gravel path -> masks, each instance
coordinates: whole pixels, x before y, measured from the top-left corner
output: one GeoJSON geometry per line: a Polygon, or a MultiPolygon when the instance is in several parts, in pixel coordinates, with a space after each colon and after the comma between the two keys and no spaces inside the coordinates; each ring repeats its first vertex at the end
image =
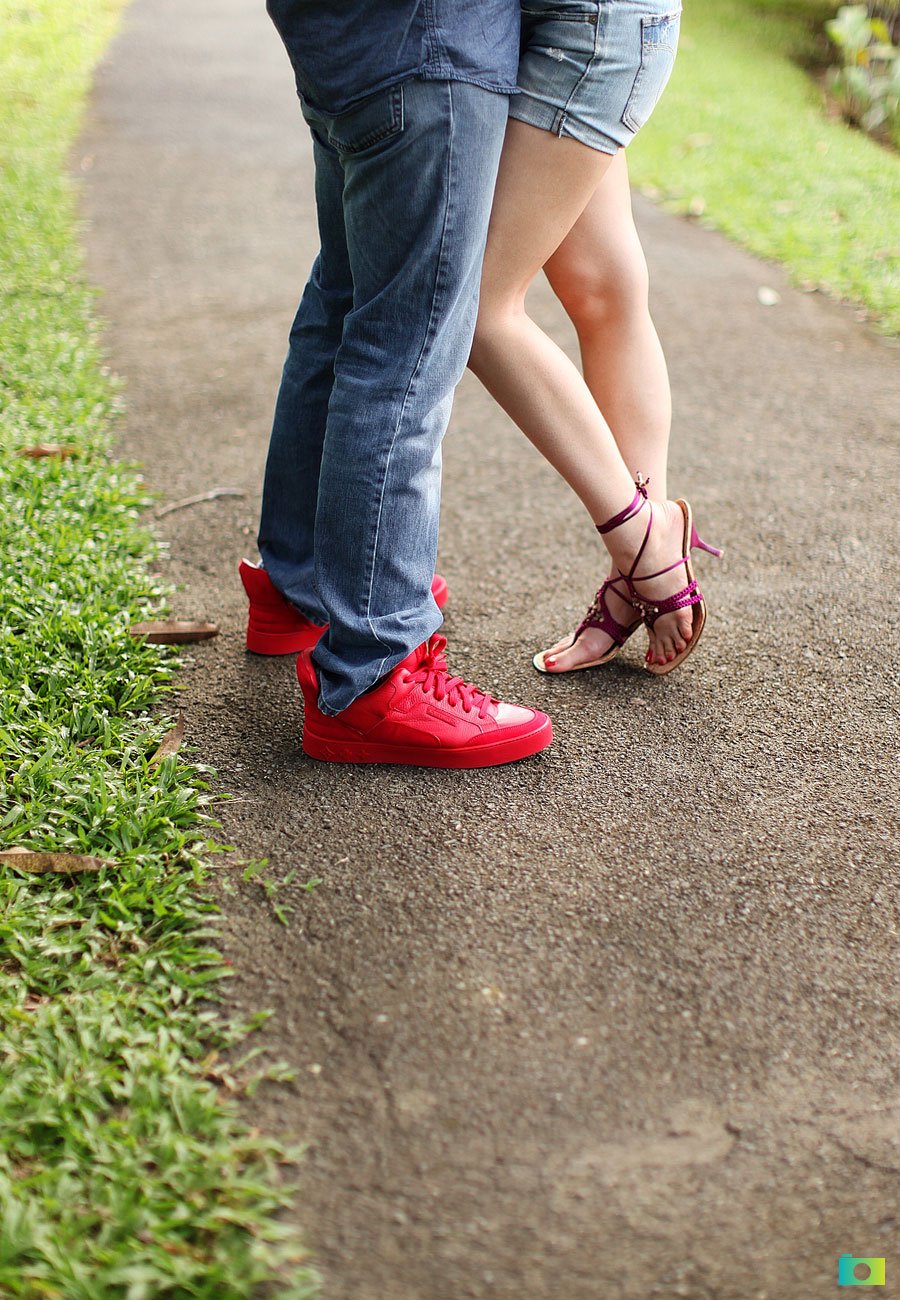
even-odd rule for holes
{"type": "MultiPolygon", "coordinates": [[[[654,282],[654,312],[671,366],[676,408],[672,482],[727,560],[697,562],[711,610],[703,647],[669,680],[641,672],[637,647],[621,665],[553,682],[533,673],[529,655],[578,619],[599,575],[597,539],[568,490],[467,376],[447,440],[440,568],[451,584],[446,623],[456,672],[553,714],[557,741],[538,759],[488,772],[446,773],[318,766],[300,753],[301,703],[291,661],[248,658],[243,649],[244,604],[235,565],[253,544],[268,426],[290,318],[315,246],[310,157],[286,59],[259,0],[136,0],[100,78],[74,169],[83,168],[90,275],[102,287],[111,362],[127,381],[128,421],[121,445],[167,502],[222,486],[245,491],[167,515],[157,527],[171,545],[162,571],[179,585],[175,614],[221,620],[223,635],[189,655],[183,699],[190,741],[237,799],[225,807],[226,836],[278,880],[298,870],[277,900],[297,909],[283,927],[262,890],[234,870],[222,899],[234,1013],[271,1006],[266,1043],[299,1071],[296,1083],[266,1087],[252,1105],[257,1122],[309,1144],[296,1208],[325,1276],[324,1300],[647,1300],[776,1300],[832,1294],[839,1253],[887,1257],[888,1288],[900,1263],[900,986],[898,982],[898,521],[900,374],[897,351],[867,335],[850,311],[789,289],[782,274],[694,225],[637,204],[654,282]],[[782,294],[776,307],[757,301],[761,285],[782,294]]],[[[535,290],[535,310],[556,336],[572,341],[548,290],[535,290]]]]}

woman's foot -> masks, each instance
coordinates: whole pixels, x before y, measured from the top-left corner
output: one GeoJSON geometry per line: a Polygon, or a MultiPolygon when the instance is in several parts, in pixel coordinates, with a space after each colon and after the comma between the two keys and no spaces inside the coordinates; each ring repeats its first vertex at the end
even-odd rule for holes
{"type": "MultiPolygon", "coordinates": [[[[614,569],[574,636],[565,637],[534,658],[535,666],[548,673],[563,673],[598,665],[612,659],[627,639],[644,620],[642,609],[636,609],[622,573],[614,569]]],[[[685,588],[684,570],[678,560],[683,554],[684,516],[676,502],[648,502],[643,510],[651,510],[653,522],[640,558],[641,571],[660,575],[647,581],[633,576],[634,596],[640,596],[648,611],[685,588]],[[670,567],[674,555],[676,559],[675,567],[670,567]]],[[[657,616],[648,627],[649,641],[645,664],[659,666],[673,662],[685,650],[692,637],[694,620],[692,608],[688,607],[657,616]]]]}
{"type": "Polygon", "coordinates": [[[647,501],[647,507],[652,513],[652,522],[638,567],[641,572],[659,575],[647,580],[636,574],[631,575],[632,595],[644,604],[637,612],[646,618],[649,642],[645,661],[646,665],[663,666],[671,663],[686,650],[694,634],[694,604],[687,604],[682,608],[654,615],[654,610],[664,602],[687,590],[693,579],[692,573],[687,573],[682,557],[689,556],[689,528],[686,532],[685,516],[678,501],[647,501]]]}
{"type": "Polygon", "coordinates": [[[618,533],[612,544],[606,543],[615,567],[614,576],[606,580],[575,635],[534,656],[535,666],[542,672],[557,673],[595,666],[610,661],[641,622],[647,626],[649,639],[645,665],[653,674],[662,675],[677,666],[695,646],[706,620],[705,604],[692,570],[691,551],[696,545],[719,556],[721,552],[703,542],[694,530],[690,506],[685,501],[649,501],[645,481],[639,474],[635,496],[629,506],[597,529],[603,535],[618,533]]]}
{"type": "Polygon", "coordinates": [[[549,673],[564,673],[599,665],[613,659],[625,641],[642,621],[631,603],[619,590],[625,591],[624,582],[614,569],[597,594],[594,601],[576,632],[561,639],[547,650],[538,653],[533,661],[538,670],[549,673]]]}
{"type": "Polygon", "coordinates": [[[597,529],[604,535],[629,524],[609,548],[633,604],[647,626],[650,644],[644,666],[654,675],[662,675],[677,667],[696,646],[706,621],[706,607],[692,568],[691,552],[696,546],[718,556],[723,553],[702,541],[694,529],[690,505],[683,500],[639,503],[639,496],[646,496],[645,485],[639,477],[638,493],[628,508],[597,529]],[[644,528],[643,540],[639,540],[634,524],[644,528]],[[631,561],[626,575],[620,565],[631,561]],[[645,523],[638,516],[646,517],[648,509],[651,517],[645,523]]]}

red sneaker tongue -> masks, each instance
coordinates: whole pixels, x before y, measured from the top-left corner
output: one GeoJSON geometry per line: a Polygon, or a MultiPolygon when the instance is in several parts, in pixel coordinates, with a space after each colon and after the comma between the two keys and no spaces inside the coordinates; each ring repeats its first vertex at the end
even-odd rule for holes
{"type": "Polygon", "coordinates": [[[394,671],[403,670],[410,672],[414,672],[422,665],[422,661],[430,655],[429,642],[424,642],[414,650],[403,660],[399,663],[394,671]]]}
{"type": "Polygon", "coordinates": [[[439,634],[435,633],[412,652],[398,666],[410,671],[423,667],[433,668],[438,667],[445,669],[447,665],[443,662],[437,665],[436,660],[442,660],[447,643],[446,638],[439,634]]]}

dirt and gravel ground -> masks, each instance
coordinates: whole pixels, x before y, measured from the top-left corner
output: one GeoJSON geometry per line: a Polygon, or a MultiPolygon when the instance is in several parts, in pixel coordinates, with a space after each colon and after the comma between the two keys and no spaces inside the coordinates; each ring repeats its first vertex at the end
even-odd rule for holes
{"type": "MultiPolygon", "coordinates": [[[[283,927],[261,887],[233,872],[222,906],[234,1012],[273,1007],[265,1042],[299,1071],[296,1083],[266,1087],[252,1105],[257,1122],[308,1143],[296,1211],[323,1270],[325,1300],[645,1300],[783,1300],[831,1295],[840,1253],[887,1257],[887,1296],[900,1285],[900,985],[898,981],[898,513],[900,356],[841,307],[788,289],[782,275],[694,225],[637,204],[676,401],[672,487],[692,499],[702,532],[728,549],[725,562],[698,562],[712,617],[701,649],[669,680],[642,673],[637,647],[621,665],[558,681],[537,676],[529,656],[578,618],[599,577],[597,542],[573,497],[472,381],[463,382],[447,442],[440,568],[451,584],[446,623],[455,669],[493,690],[550,711],[558,738],[538,759],[487,772],[447,773],[319,766],[300,753],[301,703],[291,661],[248,658],[243,647],[245,606],[235,567],[253,543],[268,426],[289,323],[315,244],[310,158],[286,60],[259,0],[135,0],[99,81],[74,170],[84,172],[90,275],[102,287],[111,362],[127,381],[128,418],[121,445],[167,502],[221,486],[245,491],[161,519],[177,614],[221,620],[222,636],[189,655],[183,698],[191,744],[237,798],[225,810],[226,834],[246,858],[267,857],[272,878],[298,875],[276,898],[297,910],[283,927]],[[760,285],[780,291],[778,306],[759,304],[760,285]]],[[[548,291],[536,290],[534,308],[555,336],[571,338],[548,291]]]]}

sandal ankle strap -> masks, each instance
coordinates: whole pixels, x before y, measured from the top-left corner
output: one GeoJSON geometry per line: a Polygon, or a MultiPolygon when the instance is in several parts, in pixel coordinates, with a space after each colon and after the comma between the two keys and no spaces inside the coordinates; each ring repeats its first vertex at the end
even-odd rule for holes
{"type": "Polygon", "coordinates": [[[643,508],[648,498],[647,487],[650,479],[645,479],[639,472],[636,478],[636,492],[630,504],[616,515],[604,523],[595,525],[597,530],[602,536],[612,531],[639,513],[643,508]]]}

